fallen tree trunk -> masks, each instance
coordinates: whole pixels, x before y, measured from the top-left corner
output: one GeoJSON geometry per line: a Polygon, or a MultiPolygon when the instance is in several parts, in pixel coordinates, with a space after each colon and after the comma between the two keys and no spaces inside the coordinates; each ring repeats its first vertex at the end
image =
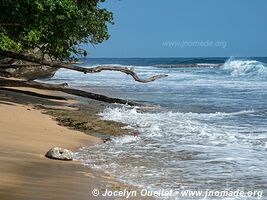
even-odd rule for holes
{"type": "MultiPolygon", "coordinates": [[[[0,57],[11,58],[13,59],[26,61],[32,63],[39,64],[37,65],[32,65],[32,67],[48,66],[55,69],[63,68],[84,73],[97,73],[103,71],[116,71],[124,73],[131,76],[135,81],[143,83],[148,83],[160,78],[168,76],[164,74],[155,75],[145,79],[140,78],[132,69],[126,67],[108,66],[100,66],[96,67],[88,68],[77,66],[72,63],[68,63],[55,61],[48,61],[31,55],[27,55],[6,51],[0,49],[0,57]]],[[[34,81],[30,81],[16,80],[0,78],[0,87],[30,87],[42,89],[51,90],[61,91],[65,93],[78,96],[97,100],[110,103],[129,104],[127,105],[136,106],[141,104],[134,102],[122,99],[116,98],[106,97],[108,96],[93,93],[71,88],[66,87],[68,84],[62,84],[58,85],[52,84],[42,83],[34,81]]],[[[12,65],[11,63],[10,67],[15,68],[20,68],[23,66],[17,65],[12,65]]],[[[3,68],[9,67],[7,65],[3,65],[3,68]]]]}
{"type": "Polygon", "coordinates": [[[0,87],[0,90],[14,92],[28,95],[42,98],[46,99],[61,100],[67,101],[67,98],[62,97],[58,96],[54,96],[50,95],[42,94],[34,92],[21,90],[10,88],[8,88],[0,87]]]}
{"type": "Polygon", "coordinates": [[[69,88],[67,84],[52,84],[42,83],[34,81],[30,81],[16,80],[0,78],[0,86],[3,87],[30,87],[40,89],[59,91],[69,94],[73,95],[92,99],[109,103],[114,103],[125,104],[133,106],[137,106],[141,104],[123,99],[108,97],[104,95],[97,94],[76,89],[70,88],[69,88]]]}
{"type": "Polygon", "coordinates": [[[167,75],[165,74],[161,74],[152,76],[146,79],[143,79],[138,76],[133,70],[126,67],[108,66],[101,66],[89,68],[86,68],[74,65],[70,63],[66,63],[54,61],[48,61],[29,55],[20,54],[8,51],[0,50],[0,55],[6,57],[22,60],[52,67],[59,68],[63,68],[71,70],[86,73],[84,74],[91,73],[97,73],[103,71],[116,71],[124,73],[131,76],[135,81],[145,83],[151,82],[155,80],[160,78],[167,77],[167,75]]]}

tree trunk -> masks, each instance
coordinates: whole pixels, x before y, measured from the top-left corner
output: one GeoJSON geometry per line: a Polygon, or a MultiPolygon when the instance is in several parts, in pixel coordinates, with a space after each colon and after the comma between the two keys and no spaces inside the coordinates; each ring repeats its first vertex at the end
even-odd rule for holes
{"type": "Polygon", "coordinates": [[[133,70],[126,67],[108,66],[101,66],[90,68],[86,68],[67,63],[47,61],[45,59],[43,62],[41,58],[37,58],[33,56],[29,55],[25,55],[16,53],[13,52],[0,50],[0,55],[3,56],[26,61],[40,64],[52,67],[59,68],[63,68],[75,71],[82,72],[85,74],[90,73],[97,73],[103,71],[118,71],[126,74],[132,76],[133,79],[138,82],[145,83],[151,82],[155,80],[161,78],[166,77],[169,75],[163,74],[155,75],[145,79],[140,78],[133,70]]]}
{"type": "Polygon", "coordinates": [[[67,84],[52,84],[42,83],[34,81],[11,80],[9,79],[0,78],[0,86],[5,87],[30,87],[40,89],[52,90],[57,91],[61,91],[65,93],[73,95],[87,98],[105,102],[112,103],[126,104],[128,105],[135,106],[142,105],[136,102],[130,101],[123,99],[108,97],[104,95],[97,94],[76,89],[70,88],[67,87],[67,84]]]}

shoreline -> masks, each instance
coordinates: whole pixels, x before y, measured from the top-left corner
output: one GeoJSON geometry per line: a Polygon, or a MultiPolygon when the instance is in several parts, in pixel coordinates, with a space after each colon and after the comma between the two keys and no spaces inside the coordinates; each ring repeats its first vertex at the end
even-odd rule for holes
{"type": "MultiPolygon", "coordinates": [[[[101,192],[107,188],[112,189],[118,189],[131,187],[117,181],[103,173],[92,170],[84,166],[78,161],[60,161],[48,159],[44,155],[52,147],[58,146],[76,151],[83,146],[88,146],[103,141],[99,138],[59,125],[51,115],[44,114],[44,108],[53,109],[56,112],[61,111],[72,112],[76,110],[72,105],[79,102],[72,100],[65,101],[59,100],[43,99],[39,97],[35,97],[10,91],[0,90],[0,112],[2,113],[0,117],[0,133],[1,137],[0,144],[0,161],[1,159],[0,174],[1,178],[0,185],[0,196],[2,200],[9,199],[9,200],[16,199],[107,199],[106,197],[102,197],[92,198],[91,191],[95,188],[99,188],[101,192]],[[42,109],[37,109],[39,104],[43,107],[42,109]]],[[[39,90],[32,89],[28,88],[27,90],[48,95],[62,95],[61,93],[39,90]]],[[[110,123],[106,125],[105,129],[110,127],[110,123]]],[[[117,130],[116,124],[114,129],[111,133],[117,130]]],[[[109,199],[115,199],[115,197],[110,197],[109,199]]],[[[20,89],[25,91],[25,88],[20,89]]],[[[89,124],[93,126],[96,124],[89,124]]]]}

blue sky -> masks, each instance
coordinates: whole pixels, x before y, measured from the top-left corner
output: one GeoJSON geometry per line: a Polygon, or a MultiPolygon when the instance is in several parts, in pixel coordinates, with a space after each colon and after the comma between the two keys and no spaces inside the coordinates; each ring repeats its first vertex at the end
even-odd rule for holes
{"type": "Polygon", "coordinates": [[[109,31],[111,35],[110,39],[94,48],[90,45],[86,46],[91,57],[203,57],[226,56],[266,56],[267,50],[267,0],[107,0],[109,1],[102,5],[114,13],[115,25],[110,26],[109,31]]]}

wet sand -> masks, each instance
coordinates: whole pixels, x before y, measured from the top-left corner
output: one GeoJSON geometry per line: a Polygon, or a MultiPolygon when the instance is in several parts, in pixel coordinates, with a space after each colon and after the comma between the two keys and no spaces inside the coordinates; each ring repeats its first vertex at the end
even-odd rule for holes
{"type": "MultiPolygon", "coordinates": [[[[72,150],[77,151],[79,147],[84,146],[92,145],[98,142],[103,142],[99,138],[87,135],[81,132],[69,129],[58,125],[57,123],[51,116],[43,114],[41,110],[33,109],[34,105],[38,104],[44,106],[56,106],[58,110],[62,106],[69,107],[70,101],[64,102],[57,100],[44,99],[23,94],[0,90],[0,187],[0,200],[7,200],[56,199],[60,200],[77,199],[81,200],[86,199],[101,199],[92,196],[92,190],[96,188],[102,191],[108,187],[118,189],[127,187],[109,177],[91,170],[83,166],[78,161],[62,161],[52,160],[44,157],[45,153],[52,147],[58,146],[72,150]]],[[[102,197],[102,199],[115,199],[113,198],[102,197]]],[[[46,95],[50,92],[43,91],[46,95]]]]}

